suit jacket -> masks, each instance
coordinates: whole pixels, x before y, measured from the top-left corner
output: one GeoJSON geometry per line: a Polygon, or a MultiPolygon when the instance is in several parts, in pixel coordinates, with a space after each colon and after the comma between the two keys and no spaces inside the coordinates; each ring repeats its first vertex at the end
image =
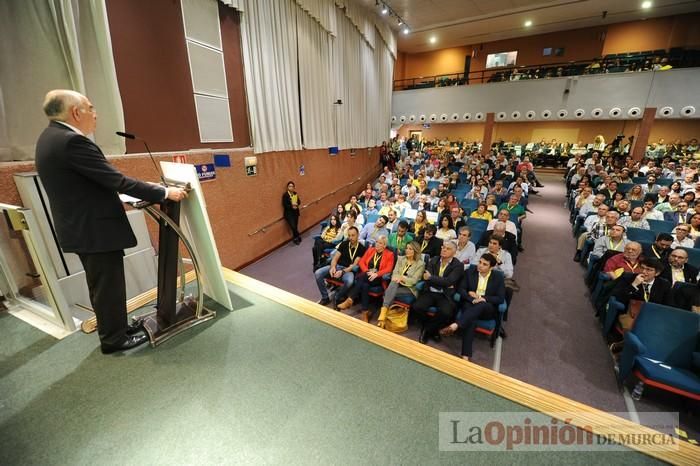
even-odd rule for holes
{"type": "Polygon", "coordinates": [[[451,302],[455,292],[464,272],[464,268],[462,263],[454,257],[444,270],[442,276],[439,275],[439,271],[441,258],[438,256],[430,259],[424,269],[431,274],[430,278],[426,280],[424,290],[429,291],[431,287],[439,289],[451,302]]]}
{"type": "MultiPolygon", "coordinates": [[[[692,284],[697,283],[697,278],[699,270],[695,267],[687,263],[683,266],[683,271],[685,283],[689,283],[692,284]]],[[[665,279],[672,283],[673,283],[672,279],[671,266],[667,262],[666,266],[660,276],[665,279]]]]}
{"type": "Polygon", "coordinates": [[[137,242],[127,218],[123,205],[117,194],[122,193],[151,202],[159,202],[165,199],[165,188],[147,183],[125,176],[109,163],[98,146],[86,137],[57,122],[51,122],[39,137],[36,147],[36,168],[47,194],[59,244],[65,252],[92,253],[116,251],[135,246],[137,242]]]}
{"type": "Polygon", "coordinates": [[[643,246],[642,255],[646,257],[653,258],[660,260],[664,264],[668,263],[668,256],[670,255],[671,249],[659,250],[656,247],[654,242],[650,244],[644,244],[643,246]]]}
{"type": "MultiPolygon", "coordinates": [[[[421,260],[416,260],[413,264],[406,272],[404,276],[405,285],[415,296],[416,294],[415,286],[422,278],[422,276],[425,269],[425,263],[421,260]]],[[[394,268],[394,269],[391,279],[401,277],[404,268],[407,264],[407,260],[405,256],[400,256],[394,268]]]]}
{"type": "MultiPolygon", "coordinates": [[[[618,279],[613,289],[612,294],[617,300],[627,306],[630,300],[636,300],[645,301],[643,289],[641,285],[636,289],[631,285],[637,274],[631,273],[623,273],[618,279]]],[[[671,283],[665,279],[657,276],[654,281],[649,293],[649,297],[648,302],[666,305],[672,305],[671,288],[671,283]]]]}
{"type": "MultiPolygon", "coordinates": [[[[431,258],[439,256],[443,242],[440,238],[433,236],[428,242],[425,248],[420,252],[427,254],[431,258]]],[[[416,240],[422,248],[424,239],[423,234],[416,239],[416,240]]]]}
{"type": "MultiPolygon", "coordinates": [[[[486,301],[496,307],[505,301],[505,282],[503,273],[494,269],[490,274],[485,291],[484,297],[486,301]]],[[[458,292],[462,301],[471,300],[467,292],[478,290],[478,272],[477,267],[472,266],[466,270],[458,286],[458,292]]]]}
{"type": "MultiPolygon", "coordinates": [[[[380,277],[386,274],[391,273],[394,266],[394,255],[392,251],[385,248],[381,255],[381,258],[379,262],[377,272],[380,277]]],[[[366,272],[371,268],[373,268],[372,260],[377,250],[373,247],[369,247],[365,252],[358,264],[361,271],[366,272]]]]}
{"type": "MultiPolygon", "coordinates": [[[[517,253],[517,241],[516,236],[512,233],[506,230],[504,237],[502,248],[511,253],[511,256],[514,257],[517,253]]],[[[493,234],[494,230],[487,230],[481,237],[476,249],[483,247],[487,247],[490,239],[493,234]]]]}
{"type": "MultiPolygon", "coordinates": [[[[671,221],[677,224],[679,223],[680,212],[676,211],[669,211],[663,213],[664,217],[664,220],[669,221],[671,221]]],[[[692,214],[687,212],[686,213],[685,223],[689,223],[690,219],[692,216],[692,214]]]]}

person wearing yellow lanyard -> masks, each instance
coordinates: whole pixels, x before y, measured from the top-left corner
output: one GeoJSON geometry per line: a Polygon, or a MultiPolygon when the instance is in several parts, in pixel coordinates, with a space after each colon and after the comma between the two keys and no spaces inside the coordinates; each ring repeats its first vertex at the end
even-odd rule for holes
{"type": "Polygon", "coordinates": [[[595,240],[592,255],[597,257],[601,257],[608,251],[623,251],[624,248],[628,241],[624,236],[625,230],[624,226],[620,225],[615,225],[607,229],[608,231],[607,235],[602,236],[595,240]]]}
{"type": "Polygon", "coordinates": [[[422,329],[418,342],[425,343],[431,338],[439,341],[439,330],[452,321],[455,311],[454,294],[458,283],[464,272],[463,264],[454,257],[456,252],[456,244],[452,241],[447,241],[442,245],[439,256],[431,258],[426,265],[423,277],[425,285],[412,307],[411,312],[422,325],[422,329]]]}
{"type": "Polygon", "coordinates": [[[404,296],[417,296],[417,291],[414,286],[421,280],[424,271],[425,265],[420,253],[420,245],[415,241],[410,241],[405,248],[405,254],[399,257],[393,272],[390,284],[385,291],[378,326],[383,327],[385,320],[381,317],[386,315],[388,309],[397,297],[404,296]]]}
{"type": "Polygon", "coordinates": [[[300,199],[298,194],[295,189],[295,184],[292,180],[287,183],[287,189],[282,197],[283,215],[291,230],[294,243],[298,245],[302,240],[298,228],[298,222],[300,214],[300,199]]]}
{"type": "Polygon", "coordinates": [[[348,298],[336,307],[340,310],[346,310],[352,307],[358,300],[361,304],[360,318],[367,323],[371,317],[369,310],[369,293],[372,288],[382,287],[384,275],[391,273],[394,266],[394,255],[392,251],[386,248],[387,244],[387,237],[383,235],[378,237],[374,246],[368,248],[360,260],[358,264],[360,270],[356,275],[356,279],[355,284],[349,293],[348,298]]]}
{"type": "Polygon", "coordinates": [[[615,279],[626,272],[635,273],[639,273],[639,259],[642,251],[642,247],[640,243],[632,241],[626,244],[622,253],[614,255],[608,258],[603,267],[602,271],[608,275],[611,279],[615,279]]]}
{"type": "Polygon", "coordinates": [[[494,269],[497,263],[496,258],[490,253],[485,253],[479,259],[476,267],[472,266],[466,272],[458,287],[458,291],[462,305],[461,311],[458,315],[457,320],[441,330],[442,335],[449,335],[459,331],[462,335],[462,346],[460,356],[467,361],[472,355],[472,346],[477,320],[489,320],[497,318],[498,306],[505,301],[506,294],[504,277],[502,273],[494,269]]]}
{"type": "Polygon", "coordinates": [[[365,253],[366,247],[359,242],[359,233],[356,226],[349,226],[346,231],[347,240],[341,242],[336,248],[331,260],[331,264],[317,269],[314,273],[317,286],[321,295],[321,299],[318,304],[325,305],[330,304],[329,292],[326,286],[326,279],[342,283],[335,292],[334,297],[336,301],[340,301],[344,300],[347,292],[353,286],[355,279],[354,268],[359,262],[361,258],[365,253]]]}
{"type": "Polygon", "coordinates": [[[654,243],[645,245],[643,249],[643,255],[646,257],[654,258],[658,260],[663,264],[667,263],[669,254],[671,250],[670,247],[673,242],[673,237],[668,233],[661,232],[657,235],[654,243]]]}
{"type": "Polygon", "coordinates": [[[697,283],[698,270],[697,268],[688,263],[688,254],[686,250],[679,248],[677,248],[670,253],[669,260],[660,276],[670,281],[674,285],[678,282],[693,284],[697,283]]]}

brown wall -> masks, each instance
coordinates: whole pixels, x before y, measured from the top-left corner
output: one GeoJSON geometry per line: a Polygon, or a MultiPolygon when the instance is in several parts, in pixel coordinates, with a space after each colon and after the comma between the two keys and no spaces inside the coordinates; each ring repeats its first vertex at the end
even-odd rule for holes
{"type": "MultiPolygon", "coordinates": [[[[603,135],[607,141],[612,141],[616,135],[622,132],[627,136],[633,135],[640,120],[627,121],[623,120],[603,120],[597,121],[531,122],[510,122],[494,123],[493,141],[503,140],[508,142],[525,143],[544,138],[547,140],[556,139],[561,142],[576,142],[580,140],[589,143],[599,134],[603,135]]],[[[483,137],[484,123],[441,123],[432,125],[428,130],[420,125],[403,125],[399,130],[399,135],[406,138],[411,130],[421,130],[424,138],[432,139],[437,138],[449,138],[450,140],[481,141],[483,137]]],[[[653,124],[649,141],[653,142],[663,137],[668,142],[677,139],[687,141],[693,138],[700,138],[700,121],[696,119],[690,120],[656,120],[653,124]]]]}
{"type": "Polygon", "coordinates": [[[471,72],[484,70],[487,54],[518,50],[517,64],[522,66],[593,59],[610,53],[663,49],[671,47],[700,47],[700,30],[696,26],[700,18],[700,14],[685,15],[650,19],[646,20],[551,33],[491,42],[461,46],[420,53],[401,53],[401,66],[395,68],[395,79],[423,77],[463,72],[465,55],[474,53],[471,65],[471,72]],[[542,56],[542,50],[546,47],[566,49],[563,56],[542,56]]]}
{"type": "MultiPolygon", "coordinates": [[[[379,174],[378,148],[371,149],[356,149],[356,156],[351,157],[349,151],[343,151],[331,158],[326,150],[314,150],[258,154],[258,175],[254,177],[245,176],[243,158],[252,155],[250,149],[222,150],[215,153],[230,153],[232,168],[217,168],[216,180],[202,183],[208,211],[222,263],[226,267],[237,268],[258,258],[289,240],[291,236],[287,226],[281,218],[282,214],[281,198],[288,180],[295,180],[303,205],[309,204],[321,197],[325,199],[302,209],[300,221],[300,230],[305,230],[327,217],[337,202],[346,202],[350,195],[360,192],[366,183],[375,179],[379,174]],[[265,233],[249,234],[274,221],[265,233]],[[299,176],[299,167],[302,163],[305,168],[305,176],[299,176]]],[[[14,173],[34,170],[33,163],[16,163],[0,164],[0,202],[16,205],[22,205],[12,177],[14,173]]],[[[150,160],[142,155],[115,156],[109,159],[123,173],[146,180],[157,181],[157,176],[150,160]]],[[[212,153],[187,153],[188,163],[211,163],[213,159],[212,153]]],[[[170,160],[170,155],[156,156],[160,160],[170,160]]],[[[155,228],[151,228],[152,238],[156,242],[155,228]]]]}
{"type": "Polygon", "coordinates": [[[452,140],[462,139],[464,141],[481,141],[483,136],[484,128],[484,123],[455,123],[451,124],[431,124],[431,128],[425,128],[421,125],[403,125],[399,130],[399,135],[404,138],[408,137],[410,131],[415,130],[422,132],[422,138],[427,139],[444,138],[446,137],[452,140]]]}
{"type": "MultiPolygon", "coordinates": [[[[234,139],[234,143],[200,143],[180,2],[171,0],[107,0],[107,6],[117,77],[124,109],[126,130],[145,138],[153,151],[186,150],[196,148],[246,147],[250,145],[240,43],[239,14],[231,8],[220,5],[220,20],[230,108],[234,139]]],[[[144,147],[137,141],[127,141],[127,151],[140,152],[144,147]]]]}

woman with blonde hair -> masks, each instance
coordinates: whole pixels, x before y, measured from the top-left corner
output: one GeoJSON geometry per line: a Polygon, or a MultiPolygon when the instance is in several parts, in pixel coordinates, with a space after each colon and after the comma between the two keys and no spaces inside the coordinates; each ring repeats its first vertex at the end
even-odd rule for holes
{"type": "Polygon", "coordinates": [[[425,211],[419,210],[416,214],[415,219],[411,226],[410,231],[412,231],[415,238],[421,235],[424,228],[428,223],[426,219],[425,211]]]}
{"type": "Polygon", "coordinates": [[[397,296],[404,295],[409,295],[417,296],[417,292],[415,285],[421,280],[425,267],[425,263],[422,259],[420,251],[420,246],[417,241],[412,241],[406,245],[405,255],[399,257],[392,274],[391,281],[385,291],[379,318],[377,325],[384,328],[385,318],[389,308],[397,296]]]}
{"type": "Polygon", "coordinates": [[[594,139],[593,148],[594,151],[602,151],[605,149],[606,145],[603,135],[598,134],[594,139]]]}
{"type": "Polygon", "coordinates": [[[640,185],[636,184],[631,187],[626,196],[626,199],[632,201],[644,200],[644,194],[640,185]]]}

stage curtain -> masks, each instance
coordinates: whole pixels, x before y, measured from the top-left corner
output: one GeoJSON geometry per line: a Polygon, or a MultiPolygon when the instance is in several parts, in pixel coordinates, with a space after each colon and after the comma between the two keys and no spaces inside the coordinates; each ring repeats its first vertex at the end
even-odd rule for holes
{"type": "Polygon", "coordinates": [[[124,153],[125,142],[114,134],[114,130],[124,130],[123,110],[117,83],[104,0],[28,0],[24,1],[0,1],[0,161],[33,159],[36,140],[47,123],[41,107],[44,95],[49,90],[59,88],[73,89],[88,96],[97,109],[99,121],[95,139],[105,153],[124,153]]]}
{"type": "Polygon", "coordinates": [[[256,153],[286,150],[298,150],[302,148],[300,123],[298,81],[296,11],[297,5],[291,0],[248,0],[241,15],[241,35],[246,86],[250,123],[254,149],[256,153]]]}

